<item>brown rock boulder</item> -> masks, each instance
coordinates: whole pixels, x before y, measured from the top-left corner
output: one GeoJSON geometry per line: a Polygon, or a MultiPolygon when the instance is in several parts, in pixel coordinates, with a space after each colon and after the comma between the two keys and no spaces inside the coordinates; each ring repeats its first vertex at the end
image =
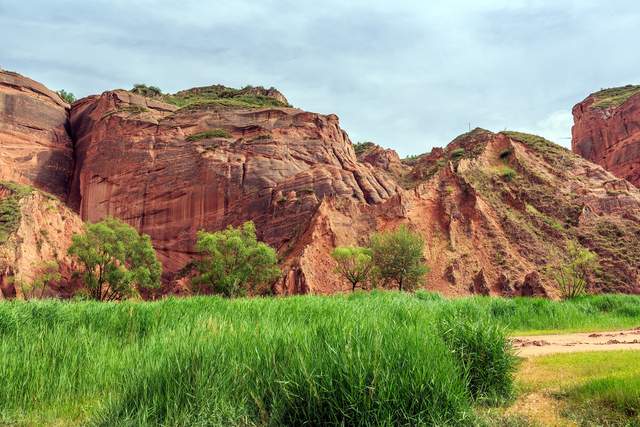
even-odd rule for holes
{"type": "Polygon", "coordinates": [[[572,148],[574,152],[591,161],[600,165],[618,177],[626,179],[637,186],[640,186],[640,86],[625,86],[625,87],[609,89],[592,94],[573,108],[574,125],[572,131],[572,148]]]}
{"type": "Polygon", "coordinates": [[[73,145],[67,130],[67,114],[69,106],[55,93],[38,83],[16,73],[0,70],[0,180],[9,180],[25,184],[30,184],[66,200],[68,185],[73,172],[73,145]]]}

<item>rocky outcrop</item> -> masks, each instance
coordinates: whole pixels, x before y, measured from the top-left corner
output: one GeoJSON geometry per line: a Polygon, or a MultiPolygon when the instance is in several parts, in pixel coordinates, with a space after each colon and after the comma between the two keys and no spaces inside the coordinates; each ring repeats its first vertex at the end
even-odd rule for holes
{"type": "Polygon", "coordinates": [[[74,288],[68,284],[73,283],[71,261],[67,254],[72,235],[82,230],[82,222],[77,214],[60,202],[57,198],[29,187],[4,181],[0,186],[0,298],[23,297],[24,290],[29,287],[47,265],[53,262],[61,272],[60,286],[37,291],[41,295],[50,295],[69,296],[74,288]]]}
{"type": "Polygon", "coordinates": [[[196,232],[201,229],[216,230],[248,220],[255,221],[260,237],[286,255],[307,229],[322,200],[329,198],[358,202],[364,205],[378,204],[396,194],[397,184],[375,173],[372,166],[358,162],[347,135],[340,127],[337,116],[315,114],[292,108],[267,106],[245,106],[247,98],[202,100],[202,93],[184,92],[169,99],[181,107],[121,91],[112,91],[75,102],[69,121],[75,137],[77,161],[70,202],[84,220],[96,221],[108,216],[117,216],[150,236],[167,271],[176,272],[192,259],[196,232]]]}
{"type": "Polygon", "coordinates": [[[61,198],[66,199],[69,181],[73,171],[73,145],[67,130],[67,114],[69,107],[58,95],[40,84],[16,73],[0,70],[0,180],[9,180],[38,187],[61,198]]]}
{"type": "MultiPolygon", "coordinates": [[[[352,145],[335,115],[321,115],[290,107],[285,97],[275,89],[208,86],[167,95],[153,89],[152,98],[120,89],[76,101],[67,115],[67,107],[56,95],[16,75],[24,83],[0,85],[3,102],[0,136],[11,135],[0,148],[1,175],[57,194],[87,222],[115,215],[150,236],[167,273],[163,292],[188,292],[196,233],[254,220],[260,238],[278,249],[283,273],[275,288],[280,294],[329,293],[349,290],[349,285],[336,276],[329,252],[338,245],[367,245],[371,234],[406,224],[425,238],[424,258],[430,269],[423,286],[448,295],[559,295],[549,267],[564,260],[570,240],[599,254],[601,269],[589,285],[593,291],[640,292],[640,190],[599,166],[537,136],[513,132],[494,133],[478,128],[454,139],[448,146],[411,159],[400,160],[395,152],[367,143],[352,145]],[[73,137],[74,155],[65,127],[73,137]]],[[[54,259],[63,266],[70,264],[65,256],[71,235],[81,229],[80,219],[54,199],[29,187],[12,184],[0,188],[0,203],[9,201],[10,209],[0,209],[0,290],[5,297],[19,293],[14,284],[27,282],[37,276],[37,261],[54,259]]],[[[633,95],[620,104],[598,98],[596,108],[605,105],[612,121],[625,110],[628,135],[635,134],[635,128],[629,125],[633,95]]]]}
{"type": "Polygon", "coordinates": [[[637,186],[640,186],[640,86],[625,86],[625,87],[609,89],[592,94],[573,108],[574,125],[572,131],[572,147],[574,152],[589,160],[602,166],[618,177],[626,179],[637,186]]]}

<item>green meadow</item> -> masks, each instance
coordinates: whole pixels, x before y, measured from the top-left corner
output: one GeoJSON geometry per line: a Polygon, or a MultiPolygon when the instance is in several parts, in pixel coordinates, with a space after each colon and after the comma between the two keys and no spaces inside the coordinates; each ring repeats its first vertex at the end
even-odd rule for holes
{"type": "MultiPolygon", "coordinates": [[[[171,298],[155,302],[128,302],[116,303],[44,301],[10,301],[0,303],[0,425],[182,426],[187,425],[481,425],[486,421],[477,415],[485,408],[511,402],[515,398],[514,374],[519,362],[512,354],[506,335],[515,331],[604,329],[640,326],[640,298],[631,296],[592,296],[564,302],[530,299],[471,298],[448,300],[430,293],[358,292],[349,295],[227,299],[217,297],[171,298]]],[[[575,393],[593,393],[588,388],[575,393]]]]}

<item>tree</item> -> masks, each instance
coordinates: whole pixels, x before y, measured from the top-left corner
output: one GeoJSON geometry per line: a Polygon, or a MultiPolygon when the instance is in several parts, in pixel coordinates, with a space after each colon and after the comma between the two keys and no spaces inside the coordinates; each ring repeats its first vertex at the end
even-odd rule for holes
{"type": "Polygon", "coordinates": [[[352,287],[353,292],[358,285],[367,281],[370,273],[373,266],[371,249],[360,247],[336,247],[331,255],[336,262],[336,272],[349,281],[352,287]]]}
{"type": "Polygon", "coordinates": [[[69,104],[71,104],[76,101],[76,98],[74,94],[70,92],[68,92],[63,89],[57,91],[57,93],[63,100],[69,104]]]}
{"type": "Polygon", "coordinates": [[[135,296],[143,289],[159,288],[162,269],[148,235],[141,235],[132,227],[117,219],[108,218],[100,222],[86,225],[84,233],[74,235],[69,250],[69,254],[75,257],[78,262],[84,266],[83,278],[92,299],[103,301],[119,300],[135,296]]]}
{"type": "Polygon", "coordinates": [[[551,274],[558,284],[562,299],[569,299],[586,294],[586,287],[591,275],[599,269],[598,255],[570,240],[567,246],[567,260],[564,264],[557,265],[551,268],[551,274]]]}
{"type": "Polygon", "coordinates": [[[424,241],[419,234],[411,232],[406,226],[402,225],[394,231],[373,234],[371,241],[371,247],[376,274],[386,283],[390,281],[396,283],[400,291],[414,289],[428,270],[427,266],[423,264],[423,253],[424,241]]]}
{"type": "Polygon", "coordinates": [[[246,295],[247,291],[255,292],[265,285],[270,284],[281,275],[277,263],[277,255],[275,250],[266,244],[257,240],[255,227],[252,221],[247,221],[241,227],[235,228],[230,226],[225,230],[212,233],[200,231],[197,236],[196,250],[204,254],[203,258],[197,265],[200,274],[192,280],[194,284],[207,287],[212,291],[228,297],[232,297],[246,295]]]}
{"type": "Polygon", "coordinates": [[[47,261],[41,263],[36,266],[36,277],[30,283],[26,282],[22,282],[18,284],[25,299],[30,299],[37,298],[41,299],[45,296],[47,288],[53,283],[60,280],[62,277],[59,271],[59,264],[55,261],[47,261]]]}

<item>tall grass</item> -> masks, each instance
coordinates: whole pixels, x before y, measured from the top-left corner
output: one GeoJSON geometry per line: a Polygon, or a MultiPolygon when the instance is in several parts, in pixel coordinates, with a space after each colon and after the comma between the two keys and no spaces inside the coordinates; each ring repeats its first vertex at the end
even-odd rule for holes
{"type": "MultiPolygon", "coordinates": [[[[226,300],[208,297],[147,303],[68,303],[52,301],[0,303],[0,378],[0,420],[9,423],[72,423],[102,425],[336,425],[468,425],[473,419],[472,404],[479,395],[468,379],[501,359],[512,360],[503,335],[478,334],[484,327],[471,328],[453,342],[446,338],[449,333],[436,327],[442,300],[424,301],[412,296],[393,293],[373,293],[348,296],[226,300]],[[468,339],[488,347],[503,346],[479,365],[463,365],[456,353],[468,339]]],[[[482,391],[499,396],[504,385],[480,383],[482,391]]],[[[507,371],[502,378],[490,380],[509,384],[512,378],[507,371]]],[[[486,320],[466,320],[478,324],[486,320]]]]}
{"type": "Polygon", "coordinates": [[[343,296],[224,300],[217,297],[114,303],[43,301],[0,302],[0,424],[154,425],[390,425],[468,425],[474,422],[473,407],[480,402],[495,402],[510,398],[515,363],[503,330],[559,328],[636,322],[640,313],[640,298],[617,296],[592,297],[561,303],[541,300],[473,298],[449,300],[427,293],[371,292],[343,296]]]}

